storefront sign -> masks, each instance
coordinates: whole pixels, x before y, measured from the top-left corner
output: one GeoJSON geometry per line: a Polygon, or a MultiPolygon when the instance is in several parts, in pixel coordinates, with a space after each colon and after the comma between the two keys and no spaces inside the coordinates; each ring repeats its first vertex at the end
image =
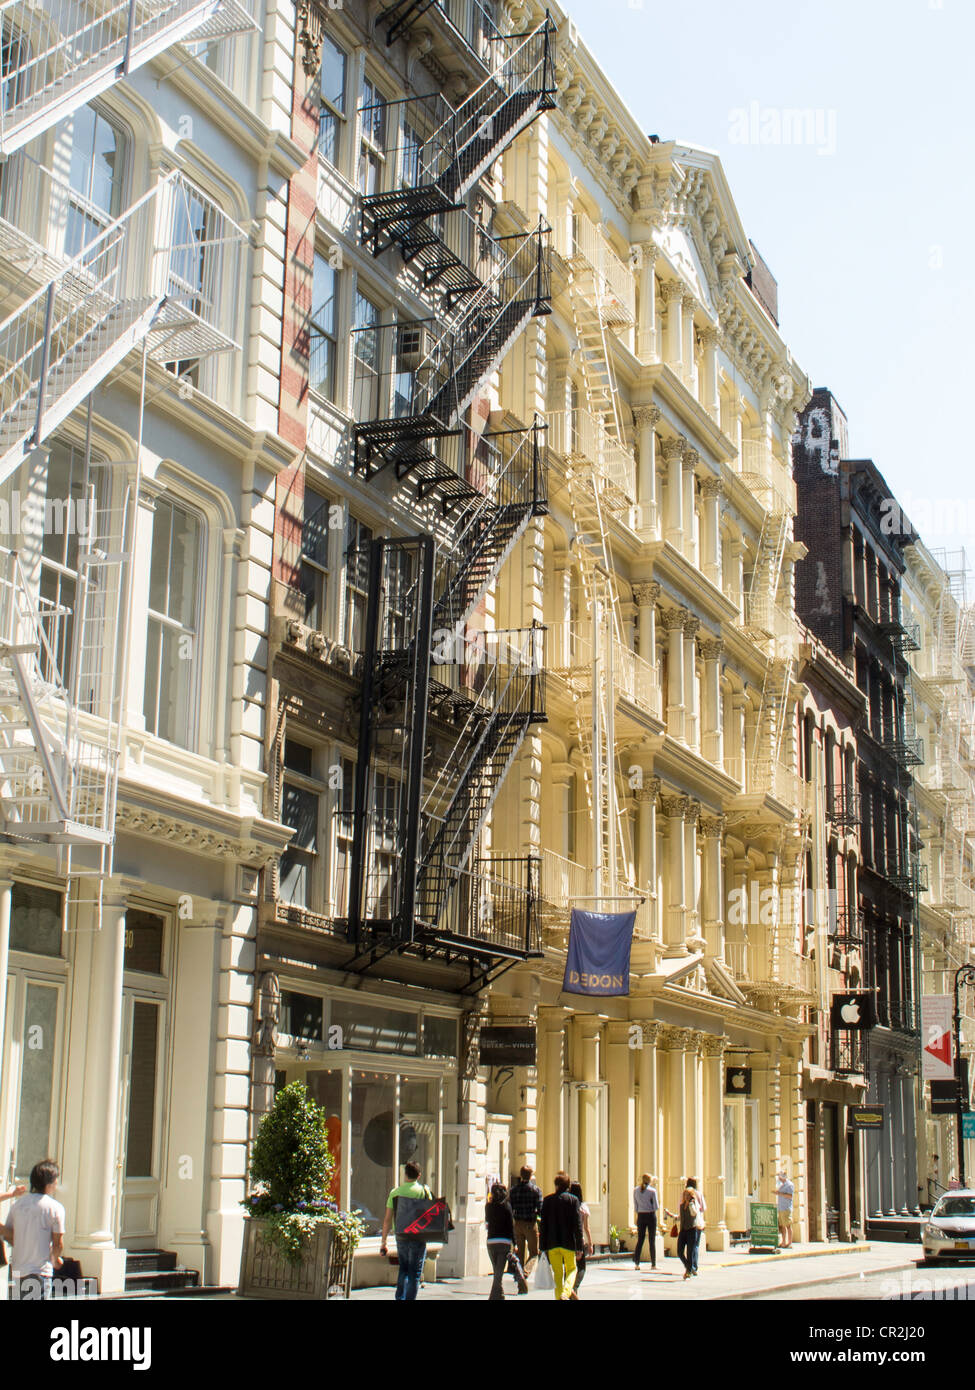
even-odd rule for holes
{"type": "Polygon", "coordinates": [[[862,991],[853,991],[832,996],[830,1025],[833,1031],[861,1031],[874,1027],[876,1023],[876,1014],[873,994],[862,991]]]}
{"type": "MultiPolygon", "coordinates": [[[[931,1090],[931,1109],[932,1114],[957,1113],[958,1105],[958,1091],[957,1082],[954,1076],[949,1080],[932,1080],[930,1084],[931,1090]]],[[[962,1088],[962,1106],[963,1112],[968,1109],[970,1091],[968,1065],[968,1058],[964,1056],[961,1060],[962,1088]]]]}
{"type": "Polygon", "coordinates": [[[949,995],[922,995],[921,1002],[922,1046],[922,1080],[953,1080],[954,1074],[952,1035],[952,1001],[949,995]]]}
{"type": "Polygon", "coordinates": [[[747,1096],[751,1094],[751,1080],[752,1072],[750,1067],[730,1067],[726,1069],[725,1086],[725,1094],[732,1096],[747,1096]]]}
{"type": "Polygon", "coordinates": [[[752,1248],[777,1248],[779,1243],[777,1208],[775,1204],[756,1203],[752,1202],[750,1210],[750,1243],[752,1248]]]}
{"type": "Polygon", "coordinates": [[[519,1066],[534,1066],[536,1062],[536,1028],[532,1026],[503,1026],[487,1025],[480,1029],[479,1057],[481,1065],[490,1066],[514,1065],[519,1066]]]}
{"type": "Polygon", "coordinates": [[[970,1111],[962,1114],[962,1130],[963,1138],[967,1140],[975,1139],[975,1111],[970,1111]]]}
{"type": "Polygon", "coordinates": [[[563,992],[594,996],[628,995],[630,952],[636,911],[616,914],[596,913],[573,908],[570,921],[570,936],[563,985],[563,992]]]}
{"type": "Polygon", "coordinates": [[[883,1104],[862,1104],[849,1107],[848,1114],[850,1128],[854,1130],[879,1130],[883,1128],[885,1108],[883,1104]]]}

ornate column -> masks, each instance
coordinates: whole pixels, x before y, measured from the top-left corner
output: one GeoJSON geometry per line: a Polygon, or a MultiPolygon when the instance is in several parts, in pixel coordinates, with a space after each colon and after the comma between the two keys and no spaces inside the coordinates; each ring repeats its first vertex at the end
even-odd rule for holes
{"type": "Polygon", "coordinates": [[[702,868],[702,928],[708,954],[724,959],[724,897],[722,847],[722,838],[726,822],[724,816],[705,816],[700,819],[699,828],[704,844],[702,868]]]}
{"type": "Polygon", "coordinates": [[[685,705],[683,640],[684,636],[684,621],[688,614],[685,608],[665,608],[662,613],[662,620],[668,635],[667,662],[668,682],[666,714],[667,730],[674,739],[684,739],[684,709],[685,705]]]}
{"type": "MultiPolygon", "coordinates": [[[[805,1107],[802,1095],[802,1060],[800,1056],[790,1054],[782,1056],[780,1064],[780,1078],[783,1121],[782,1150],[783,1159],[788,1154],[787,1168],[795,1185],[794,1201],[795,1239],[800,1242],[809,1240],[809,1204],[806,1181],[805,1162],[805,1107]]],[[[845,1168],[845,1145],[840,1169],[845,1168]]]]}
{"type": "Polygon", "coordinates": [[[731,875],[732,883],[725,915],[725,959],[736,978],[742,976],[746,964],[745,949],[746,938],[745,929],[747,915],[748,863],[746,859],[737,858],[732,861],[731,875]]]}
{"type": "Polygon", "coordinates": [[[694,531],[695,509],[695,483],[696,467],[701,462],[698,451],[685,445],[682,462],[683,512],[683,536],[682,553],[691,563],[696,563],[696,541],[694,531]]]}
{"type": "Polygon", "coordinates": [[[657,813],[656,806],[661,784],[660,777],[651,777],[645,781],[644,786],[634,791],[634,799],[637,805],[638,823],[638,879],[648,890],[650,897],[652,935],[659,940],[659,928],[657,894],[656,838],[657,830],[656,819],[657,813]]]}
{"type": "Polygon", "coordinates": [[[633,1174],[640,1159],[635,1155],[636,1114],[634,1049],[630,1047],[631,1025],[628,1020],[611,1020],[606,1026],[607,1050],[606,1076],[609,1106],[608,1125],[611,1141],[608,1145],[608,1221],[626,1231],[632,1220],[632,1200],[633,1174]]]}
{"type": "Polygon", "coordinates": [[[565,1068],[565,1020],[571,1011],[560,1007],[540,1007],[539,1012],[539,1047],[538,1068],[539,1086],[538,1163],[540,1171],[550,1174],[560,1169],[565,1159],[563,1091],[563,1079],[565,1068]]]}
{"type": "Polygon", "coordinates": [[[724,644],[722,639],[708,635],[700,642],[704,668],[703,693],[703,724],[702,755],[708,761],[719,768],[723,763],[723,744],[721,687],[721,660],[724,644]]]}
{"type": "MultiPolygon", "coordinates": [[[[685,1154],[688,1090],[686,1082],[685,1055],[693,1033],[689,1029],[666,1026],[660,1028],[660,1035],[667,1059],[667,1104],[665,1108],[666,1150],[665,1172],[661,1174],[663,1191],[661,1195],[663,1204],[672,1211],[677,1211],[684,1179],[689,1175],[686,1169],[689,1157],[685,1154]]],[[[668,1248],[674,1249],[677,1242],[671,1242],[668,1248]]]]}
{"type": "Polygon", "coordinates": [[[681,376],[683,368],[682,353],[683,349],[682,302],[684,291],[682,283],[678,280],[668,280],[663,283],[662,290],[663,298],[667,308],[666,337],[664,348],[664,361],[674,372],[681,376]]]}
{"type": "Polygon", "coordinates": [[[696,298],[689,290],[685,289],[682,296],[683,362],[685,386],[693,392],[694,386],[695,355],[694,350],[694,313],[699,306],[696,298]]]}
{"type": "Polygon", "coordinates": [[[697,1030],[690,1030],[690,1045],[685,1056],[685,1082],[688,1094],[688,1104],[686,1108],[686,1134],[685,1151],[688,1168],[688,1176],[696,1176],[700,1185],[704,1179],[704,1119],[703,1072],[701,1064],[702,1051],[705,1035],[697,1030]]]}
{"type": "Polygon", "coordinates": [[[702,483],[701,569],[707,579],[718,589],[722,588],[721,517],[721,499],[724,490],[722,481],[717,478],[707,478],[702,483]]]}
{"type": "Polygon", "coordinates": [[[256,999],[254,1026],[252,1100],[253,1129],[257,1126],[264,1114],[272,1108],[274,1099],[275,1061],[281,992],[278,975],[266,971],[259,979],[256,999]]]}
{"type": "Polygon", "coordinates": [[[665,537],[676,549],[682,550],[685,519],[684,514],[684,488],[682,463],[685,447],[683,437],[664,440],[662,447],[663,457],[667,472],[667,513],[665,537]]]}
{"type": "Polygon", "coordinates": [[[697,649],[696,636],[701,621],[694,615],[688,614],[684,622],[684,635],[683,652],[685,665],[684,686],[684,703],[685,707],[684,730],[684,739],[688,746],[697,749],[699,745],[699,707],[696,669],[697,649]]]}
{"type": "Polygon", "coordinates": [[[654,580],[648,583],[634,585],[632,590],[638,613],[638,653],[642,659],[652,666],[656,667],[656,605],[660,592],[660,584],[654,580]]]}
{"type": "Polygon", "coordinates": [[[669,795],[661,797],[661,808],[667,822],[667,906],[665,928],[665,956],[678,957],[686,954],[684,921],[686,908],[685,894],[686,884],[684,819],[690,805],[689,797],[669,795]]]}
{"type": "Polygon", "coordinates": [[[642,538],[646,540],[658,539],[659,526],[656,467],[656,427],[661,418],[661,410],[655,406],[637,407],[633,412],[638,434],[638,467],[637,490],[639,512],[638,527],[642,538]]]}
{"type": "Polygon", "coordinates": [[[717,348],[720,333],[717,328],[710,325],[701,331],[703,350],[703,376],[700,395],[701,403],[715,421],[720,421],[720,403],[718,373],[717,348]]]}
{"type": "Polygon", "coordinates": [[[689,800],[684,820],[685,852],[685,890],[684,899],[686,910],[684,918],[685,926],[685,949],[689,952],[703,949],[704,943],[698,919],[698,876],[697,831],[700,803],[695,800],[689,800]]]}
{"type": "Polygon", "coordinates": [[[647,1171],[653,1176],[662,1176],[658,1167],[659,1161],[657,1049],[660,1026],[657,1022],[642,1023],[642,1045],[638,1050],[639,1092],[639,1107],[637,1149],[634,1175],[647,1171]]]}
{"type": "Polygon", "coordinates": [[[657,360],[655,265],[660,250],[653,241],[644,241],[635,248],[639,250],[640,256],[638,344],[638,356],[642,362],[647,363],[657,360]]]}
{"type": "Polygon", "coordinates": [[[733,541],[730,546],[732,591],[728,596],[743,612],[745,604],[744,577],[744,558],[745,548],[744,543],[740,538],[733,541]]]}
{"type": "Polygon", "coordinates": [[[702,1043],[704,1078],[704,1188],[708,1214],[706,1231],[707,1249],[712,1250],[726,1250],[730,1248],[730,1237],[725,1218],[724,1133],[724,1055],[728,1042],[728,1037],[705,1034],[702,1043]]]}

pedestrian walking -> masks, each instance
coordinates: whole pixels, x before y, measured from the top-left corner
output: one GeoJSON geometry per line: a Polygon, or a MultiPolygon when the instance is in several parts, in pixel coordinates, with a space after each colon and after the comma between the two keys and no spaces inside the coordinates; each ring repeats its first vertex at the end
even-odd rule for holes
{"type": "Polygon", "coordinates": [[[689,1176],[685,1183],[678,1213],[666,1212],[678,1224],[677,1253],[684,1267],[684,1280],[697,1276],[700,1241],[705,1227],[705,1201],[698,1189],[697,1179],[689,1176]]]}
{"type": "Polygon", "coordinates": [[[570,1301],[576,1275],[576,1252],[583,1248],[584,1240],[581,1207],[578,1199],[569,1191],[570,1179],[566,1173],[559,1171],[554,1180],[554,1191],[543,1199],[540,1220],[539,1242],[541,1251],[547,1255],[553,1272],[555,1297],[557,1301],[570,1301]]]}
{"type": "Polygon", "coordinates": [[[578,1291],[585,1274],[588,1256],[592,1255],[594,1249],[591,1236],[590,1221],[590,1209],[583,1196],[583,1191],[580,1183],[576,1181],[570,1184],[569,1191],[579,1202],[582,1221],[583,1241],[582,1248],[576,1251],[576,1276],[570,1298],[574,1301],[578,1301],[579,1297],[578,1291]]]}
{"type": "Polygon", "coordinates": [[[493,1280],[489,1301],[500,1301],[504,1299],[502,1279],[506,1269],[510,1267],[515,1276],[519,1294],[528,1294],[528,1285],[524,1271],[515,1251],[514,1221],[507,1188],[497,1181],[492,1185],[490,1197],[485,1208],[488,1253],[492,1264],[493,1280]]]}
{"type": "Polygon", "coordinates": [[[60,1177],[57,1164],[49,1159],[36,1164],[30,1174],[30,1193],[19,1197],[10,1210],[6,1222],[0,1226],[0,1239],[12,1245],[11,1262],[11,1296],[19,1300],[53,1299],[53,1273],[61,1267],[65,1229],[65,1207],[53,1197],[60,1177]]]}
{"type": "MultiPolygon", "coordinates": [[[[20,1197],[28,1190],[24,1184],[18,1184],[9,1191],[4,1193],[0,1193],[0,1206],[8,1201],[20,1197]]],[[[4,1243],[0,1238],[0,1268],[3,1268],[7,1262],[4,1243]]]]}
{"type": "Polygon", "coordinates": [[[639,1270],[644,1240],[648,1240],[649,1253],[652,1269],[656,1270],[656,1252],[655,1247],[656,1237],[657,1215],[660,1208],[658,1194],[653,1177],[649,1174],[643,1173],[639,1187],[635,1188],[633,1196],[637,1230],[637,1242],[634,1255],[634,1265],[639,1270]]]}
{"type": "Polygon", "coordinates": [[[512,1184],[509,1199],[513,1216],[516,1250],[516,1254],[526,1276],[530,1275],[537,1260],[539,1251],[538,1228],[542,1205],[542,1192],[533,1179],[533,1169],[526,1165],[521,1168],[518,1181],[512,1184]]]}
{"type": "Polygon", "coordinates": [[[793,1230],[792,1225],[793,1219],[794,1185],[785,1171],[780,1171],[777,1175],[777,1213],[778,1227],[781,1239],[781,1248],[786,1249],[790,1248],[793,1242],[793,1230]]]}
{"type": "MultiPolygon", "coordinates": [[[[395,1301],[412,1301],[416,1299],[426,1257],[426,1240],[421,1236],[409,1236],[396,1234],[398,1272],[395,1296],[395,1301]]],[[[409,1162],[404,1165],[405,1181],[391,1190],[387,1199],[381,1235],[380,1255],[386,1256],[388,1252],[387,1239],[395,1218],[396,1201],[400,1198],[433,1198],[430,1189],[421,1182],[421,1171],[417,1164],[409,1162]]]]}

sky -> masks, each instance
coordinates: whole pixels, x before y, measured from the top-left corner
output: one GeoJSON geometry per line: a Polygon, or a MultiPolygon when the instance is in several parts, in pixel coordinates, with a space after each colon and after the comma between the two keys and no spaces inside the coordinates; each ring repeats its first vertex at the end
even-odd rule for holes
{"type": "Polygon", "coordinates": [[[667,0],[561,0],[584,42],[646,132],[712,149],[720,155],[742,222],[778,281],[780,332],[814,386],[829,386],[848,418],[851,456],[872,458],[928,546],[967,552],[967,566],[975,568],[975,443],[959,426],[975,395],[975,262],[971,245],[975,197],[975,0],[667,0]],[[782,114],[787,111],[807,113],[790,144],[782,114]]]}

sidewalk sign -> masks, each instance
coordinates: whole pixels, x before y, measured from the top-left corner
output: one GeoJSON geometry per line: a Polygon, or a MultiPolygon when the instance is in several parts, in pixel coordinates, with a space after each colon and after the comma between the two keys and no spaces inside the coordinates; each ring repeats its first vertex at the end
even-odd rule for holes
{"type": "Polygon", "coordinates": [[[750,1249],[772,1248],[778,1248],[779,1241],[777,1208],[775,1204],[758,1203],[752,1202],[750,1212],[751,1227],[750,1238],[750,1249]]]}

